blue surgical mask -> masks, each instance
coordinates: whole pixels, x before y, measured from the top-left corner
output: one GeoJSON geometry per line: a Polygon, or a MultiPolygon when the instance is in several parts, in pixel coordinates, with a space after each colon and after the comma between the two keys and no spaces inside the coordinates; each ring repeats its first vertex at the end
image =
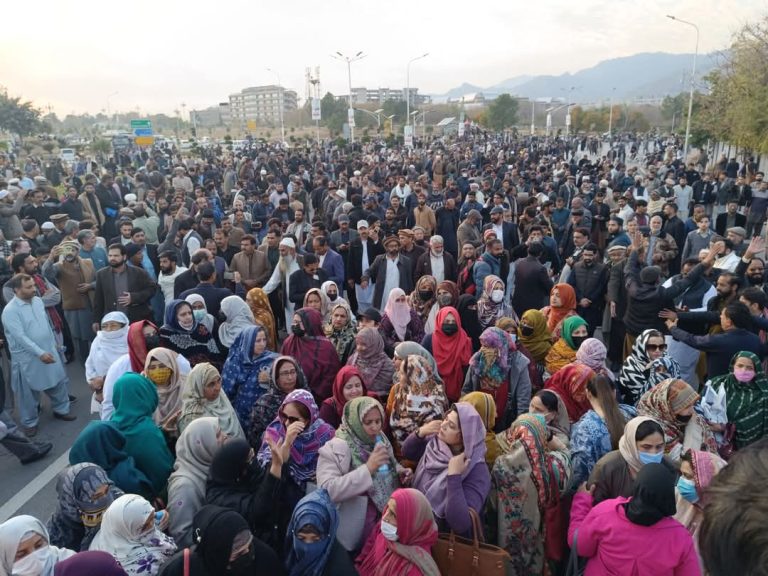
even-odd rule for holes
{"type": "Polygon", "coordinates": [[[651,453],[639,451],[639,458],[643,465],[653,463],[661,463],[664,455],[663,451],[658,453],[651,453]]]}
{"type": "Polygon", "coordinates": [[[691,503],[696,503],[699,499],[699,498],[694,481],[690,480],[683,476],[678,479],[677,485],[677,489],[681,497],[691,503]]]}
{"type": "Polygon", "coordinates": [[[193,315],[195,319],[199,322],[201,322],[206,318],[207,314],[206,310],[204,309],[197,309],[193,310],[193,315]]]}
{"type": "Polygon", "coordinates": [[[385,539],[393,542],[398,540],[397,526],[396,526],[383,520],[381,522],[381,532],[385,539]]]}

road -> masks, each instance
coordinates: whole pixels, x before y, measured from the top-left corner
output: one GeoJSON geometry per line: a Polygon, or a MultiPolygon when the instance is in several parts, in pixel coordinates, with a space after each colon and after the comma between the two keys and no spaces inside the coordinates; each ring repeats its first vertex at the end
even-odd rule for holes
{"type": "MultiPolygon", "coordinates": [[[[36,462],[24,466],[13,456],[0,446],[0,468],[2,480],[0,484],[0,523],[17,514],[31,514],[45,523],[56,508],[56,482],[58,473],[68,465],[68,451],[79,433],[95,415],[89,415],[91,393],[84,377],[84,368],[75,360],[66,367],[70,380],[70,393],[75,395],[79,400],[72,405],[72,410],[78,417],[76,421],[66,422],[54,419],[47,398],[43,395],[43,410],[40,417],[39,432],[35,439],[53,443],[53,449],[46,457],[36,462]]],[[[11,399],[10,392],[6,399],[11,399]]]]}

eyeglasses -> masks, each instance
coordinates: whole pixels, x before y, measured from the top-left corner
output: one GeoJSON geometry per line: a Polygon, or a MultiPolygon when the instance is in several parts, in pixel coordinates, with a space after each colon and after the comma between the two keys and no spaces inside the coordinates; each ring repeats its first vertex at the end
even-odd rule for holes
{"type": "Polygon", "coordinates": [[[296,422],[301,422],[303,418],[299,417],[294,417],[290,416],[282,415],[283,420],[289,425],[296,422]]]}
{"type": "Polygon", "coordinates": [[[664,351],[668,348],[666,344],[647,344],[646,346],[646,350],[650,352],[659,351],[664,351]]]}
{"type": "Polygon", "coordinates": [[[277,374],[279,374],[279,376],[294,376],[298,373],[297,372],[294,368],[290,370],[285,371],[281,371],[277,374]]]}

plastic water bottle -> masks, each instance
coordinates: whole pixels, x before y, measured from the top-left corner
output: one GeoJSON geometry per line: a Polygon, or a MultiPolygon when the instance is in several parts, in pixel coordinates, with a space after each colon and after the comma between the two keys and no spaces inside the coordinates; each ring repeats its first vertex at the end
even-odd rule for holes
{"type": "MultiPolygon", "coordinates": [[[[379,474],[388,474],[390,471],[390,467],[388,463],[383,463],[385,464],[380,465],[378,469],[379,474]]],[[[380,434],[377,438],[375,446],[383,445],[385,444],[381,435],[380,434]]]]}

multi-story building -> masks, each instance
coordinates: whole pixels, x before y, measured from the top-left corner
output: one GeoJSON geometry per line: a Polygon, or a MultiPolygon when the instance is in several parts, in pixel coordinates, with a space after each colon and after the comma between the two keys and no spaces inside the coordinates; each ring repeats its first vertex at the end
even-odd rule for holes
{"type": "Polygon", "coordinates": [[[283,114],[297,109],[297,92],[285,89],[281,86],[273,85],[244,88],[241,92],[229,96],[229,112],[232,124],[244,124],[250,120],[275,123],[280,123],[280,109],[282,104],[283,114]]]}
{"type": "MultiPolygon", "coordinates": [[[[369,104],[382,104],[388,100],[403,101],[406,99],[406,93],[410,92],[410,102],[413,107],[430,101],[429,96],[419,95],[418,88],[411,87],[409,91],[405,89],[396,89],[384,88],[370,89],[363,87],[352,87],[352,99],[354,105],[369,104]]],[[[348,101],[349,95],[337,96],[338,99],[348,101]]]]}

